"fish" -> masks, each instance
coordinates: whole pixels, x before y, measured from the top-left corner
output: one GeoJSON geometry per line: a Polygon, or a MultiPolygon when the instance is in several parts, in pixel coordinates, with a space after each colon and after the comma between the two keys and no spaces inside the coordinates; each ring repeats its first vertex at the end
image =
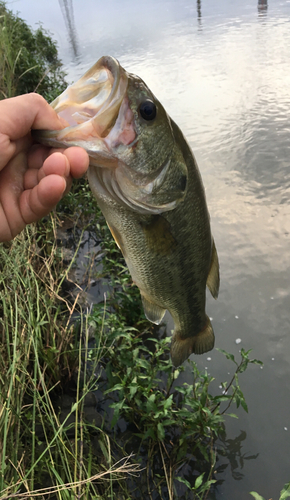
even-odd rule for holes
{"type": "Polygon", "coordinates": [[[126,71],[117,60],[110,56],[104,56],[76,82],[71,85],[51,103],[52,108],[69,124],[64,129],[55,131],[33,131],[34,140],[48,146],[57,147],[81,146],[89,153],[88,182],[116,243],[123,255],[134,283],[139,287],[146,319],[158,325],[168,310],[175,324],[171,344],[171,358],[174,366],[180,366],[192,353],[201,354],[213,349],[215,340],[212,324],[205,310],[206,300],[206,284],[214,299],[218,297],[220,278],[218,257],[210,226],[210,218],[206,203],[205,192],[198,166],[191,149],[178,126],[169,116],[162,105],[141,78],[126,71]]]}

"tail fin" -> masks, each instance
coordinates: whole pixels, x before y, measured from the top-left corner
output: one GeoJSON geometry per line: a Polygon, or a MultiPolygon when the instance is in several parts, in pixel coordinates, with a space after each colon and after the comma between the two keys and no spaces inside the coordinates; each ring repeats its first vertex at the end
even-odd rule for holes
{"type": "Polygon", "coordinates": [[[176,367],[180,365],[193,353],[198,354],[202,354],[213,349],[215,339],[213,329],[209,318],[207,317],[206,325],[199,333],[189,337],[183,337],[181,332],[179,331],[174,332],[172,340],[171,349],[171,356],[173,364],[176,367]]]}

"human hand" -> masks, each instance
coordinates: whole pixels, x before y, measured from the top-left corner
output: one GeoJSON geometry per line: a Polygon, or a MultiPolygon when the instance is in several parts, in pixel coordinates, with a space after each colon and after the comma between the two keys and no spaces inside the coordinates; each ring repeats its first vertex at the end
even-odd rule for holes
{"type": "Polygon", "coordinates": [[[0,101],[0,242],[12,240],[29,223],[37,221],[50,212],[71,186],[72,178],[79,178],[87,171],[89,160],[87,153],[81,147],[71,147],[67,149],[51,149],[43,146],[33,145],[30,129],[50,129],[55,130],[64,128],[67,124],[55,112],[40,95],[32,93],[0,101]]]}

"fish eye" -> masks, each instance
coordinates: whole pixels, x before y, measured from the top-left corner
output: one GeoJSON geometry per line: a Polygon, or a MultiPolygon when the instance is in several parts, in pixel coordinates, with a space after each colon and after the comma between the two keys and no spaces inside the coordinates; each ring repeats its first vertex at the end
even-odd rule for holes
{"type": "Polygon", "coordinates": [[[157,111],[155,103],[151,100],[148,99],[140,104],[139,111],[142,118],[147,121],[151,121],[155,119],[157,111]]]}

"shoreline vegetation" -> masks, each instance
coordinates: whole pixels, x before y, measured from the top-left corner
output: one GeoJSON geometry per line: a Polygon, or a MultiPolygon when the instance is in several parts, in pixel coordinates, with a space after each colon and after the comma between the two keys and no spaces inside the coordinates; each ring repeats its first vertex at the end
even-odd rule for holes
{"type": "MultiPolygon", "coordinates": [[[[221,384],[222,390],[213,396],[210,392],[214,379],[206,372],[200,372],[193,360],[189,361],[192,383],[179,383],[179,376],[185,368],[174,369],[170,359],[170,341],[163,326],[158,330],[144,318],[138,289],[132,285],[128,270],[84,179],[75,183],[71,191],[59,204],[54,212],[37,224],[28,227],[10,243],[0,244],[0,499],[25,498],[123,500],[146,498],[150,500],[165,499],[205,499],[218,483],[218,454],[216,438],[222,442],[225,454],[227,445],[224,429],[225,415],[236,417],[228,411],[231,405],[248,409],[239,384],[239,375],[251,364],[261,364],[257,359],[250,359],[250,351],[241,350],[241,359],[237,362],[232,354],[220,351],[232,368],[232,379],[221,384]],[[96,284],[100,286],[101,300],[92,306],[88,296],[96,284]],[[93,240],[92,251],[87,251],[93,240]]],[[[67,85],[55,42],[41,26],[35,32],[0,1],[0,99],[36,90],[51,102],[67,85]]],[[[281,499],[290,495],[286,485],[284,494],[281,499]]],[[[256,499],[263,499],[256,493],[251,493],[256,499]]]]}

